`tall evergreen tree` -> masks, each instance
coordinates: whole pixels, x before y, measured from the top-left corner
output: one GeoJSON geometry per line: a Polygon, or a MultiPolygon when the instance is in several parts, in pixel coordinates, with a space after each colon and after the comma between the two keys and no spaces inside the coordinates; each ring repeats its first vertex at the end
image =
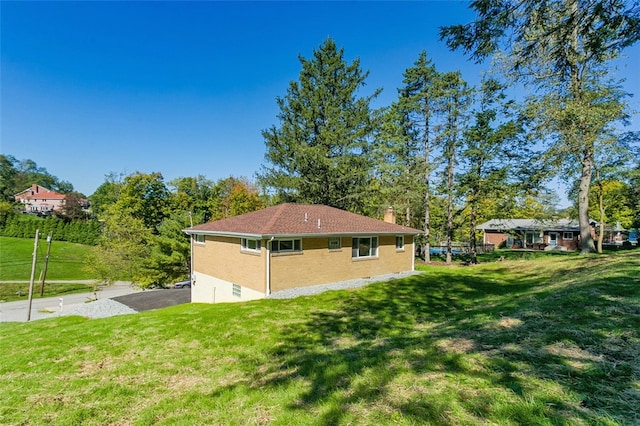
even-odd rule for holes
{"type": "Polygon", "coordinates": [[[267,162],[258,176],[260,184],[274,192],[281,200],[324,204],[352,211],[361,211],[371,172],[369,157],[369,145],[377,120],[369,105],[381,90],[375,90],[372,95],[359,97],[358,92],[364,85],[369,72],[363,72],[357,59],[350,64],[345,62],[343,49],[338,49],[334,41],[328,38],[314,53],[311,59],[299,57],[302,67],[298,82],[291,82],[285,97],[276,99],[280,110],[278,115],[279,127],[273,126],[263,132],[266,148],[265,158],[267,162]]]}
{"type": "Polygon", "coordinates": [[[424,225],[425,239],[424,254],[426,263],[430,261],[431,215],[431,176],[433,169],[431,162],[434,148],[434,142],[433,135],[435,130],[434,125],[435,121],[437,96],[437,88],[440,84],[441,75],[437,71],[431,60],[427,56],[426,52],[422,51],[414,65],[405,71],[403,81],[404,86],[399,92],[398,108],[404,121],[403,127],[408,155],[421,155],[421,161],[416,162],[415,174],[422,182],[415,187],[423,190],[424,213],[424,225]]]}
{"type": "Polygon", "coordinates": [[[408,125],[408,119],[399,107],[398,102],[394,102],[383,114],[380,130],[376,137],[373,152],[373,163],[375,167],[375,176],[376,192],[380,195],[379,206],[392,206],[399,212],[404,211],[404,224],[415,228],[422,226],[420,218],[416,217],[416,212],[421,211],[420,205],[424,194],[422,178],[422,164],[420,156],[421,150],[408,125]]]}
{"type": "MultiPolygon", "coordinates": [[[[499,55],[504,61],[509,74],[515,79],[533,84],[538,92],[530,99],[536,107],[536,118],[540,118],[538,129],[543,130],[556,152],[561,153],[564,164],[577,162],[580,166],[579,175],[578,215],[580,224],[580,234],[583,253],[595,251],[589,220],[589,192],[593,170],[594,145],[606,128],[600,120],[593,120],[594,115],[602,119],[602,107],[611,93],[602,88],[613,87],[606,79],[609,61],[618,57],[623,49],[640,40],[640,10],[636,4],[621,0],[593,1],[567,0],[475,0],[470,4],[479,17],[472,23],[447,27],[441,30],[441,36],[450,48],[461,48],[479,62],[503,48],[505,54],[499,55]]],[[[620,119],[610,114],[609,120],[620,119]]]]}
{"type": "Polygon", "coordinates": [[[463,130],[468,119],[468,109],[471,102],[472,90],[462,78],[460,72],[448,72],[442,75],[442,80],[438,86],[437,103],[437,108],[441,117],[441,122],[436,136],[443,148],[443,155],[446,165],[443,174],[444,191],[447,199],[446,242],[446,262],[450,263],[452,259],[452,245],[454,233],[454,224],[455,170],[458,159],[458,153],[461,148],[463,130]]]}
{"type": "Polygon", "coordinates": [[[510,115],[510,103],[506,101],[502,86],[495,79],[484,79],[481,84],[478,103],[473,112],[473,123],[464,133],[463,147],[461,154],[464,170],[459,176],[460,186],[460,191],[465,199],[469,213],[469,239],[471,263],[477,263],[476,228],[482,198],[494,200],[501,198],[510,187],[508,179],[508,171],[513,165],[512,159],[518,159],[514,154],[513,143],[510,150],[505,149],[506,144],[513,141],[519,132],[519,127],[510,115]]]}

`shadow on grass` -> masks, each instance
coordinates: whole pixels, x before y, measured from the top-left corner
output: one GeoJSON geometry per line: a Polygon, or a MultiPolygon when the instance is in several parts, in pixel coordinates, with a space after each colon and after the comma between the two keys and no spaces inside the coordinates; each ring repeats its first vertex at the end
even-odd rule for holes
{"type": "Polygon", "coordinates": [[[383,417],[390,411],[398,413],[410,422],[439,424],[479,422],[497,422],[569,424],[575,422],[637,424],[640,419],[634,408],[640,406],[638,357],[640,353],[640,280],[637,275],[638,257],[615,261],[616,269],[603,274],[603,269],[589,268],[600,259],[566,259],[574,267],[568,275],[560,269],[547,275],[530,272],[502,280],[494,270],[486,277],[480,269],[442,271],[374,285],[359,291],[334,293],[317,296],[317,306],[323,306],[322,299],[339,300],[337,310],[310,309],[306,321],[283,329],[281,341],[268,358],[272,360],[250,379],[256,388],[273,388],[297,382],[305,383],[304,390],[289,408],[317,412],[320,425],[353,421],[355,406],[377,407],[383,417]],[[562,279],[566,284],[553,284],[562,279]]]}

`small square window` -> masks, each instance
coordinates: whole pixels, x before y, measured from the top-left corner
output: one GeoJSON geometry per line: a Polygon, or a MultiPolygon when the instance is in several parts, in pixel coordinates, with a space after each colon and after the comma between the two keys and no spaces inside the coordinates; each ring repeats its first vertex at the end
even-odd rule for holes
{"type": "Polygon", "coordinates": [[[203,244],[205,243],[205,235],[201,234],[194,234],[193,237],[194,243],[203,244]]]}
{"type": "Polygon", "coordinates": [[[573,232],[563,232],[563,240],[571,240],[575,237],[573,237],[573,232]]]}
{"type": "Polygon", "coordinates": [[[330,237],[328,240],[328,246],[329,250],[336,250],[341,249],[341,238],[339,237],[330,237]]]}

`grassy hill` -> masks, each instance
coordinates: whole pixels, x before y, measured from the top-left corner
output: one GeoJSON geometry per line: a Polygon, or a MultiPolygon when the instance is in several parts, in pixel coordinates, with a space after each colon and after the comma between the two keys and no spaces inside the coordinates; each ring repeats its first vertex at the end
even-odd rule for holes
{"type": "MultiPolygon", "coordinates": [[[[84,245],[53,240],[51,247],[47,275],[47,280],[78,280],[91,279],[88,273],[83,270],[84,259],[91,247],[84,245]]],[[[29,281],[31,271],[32,259],[34,248],[34,239],[0,237],[0,250],[2,254],[0,258],[0,281],[29,281]]],[[[38,263],[37,274],[42,270],[47,250],[46,237],[40,239],[37,252],[38,263]]]]}
{"type": "Polygon", "coordinates": [[[0,424],[230,424],[319,425],[333,424],[550,425],[640,425],[640,251],[601,256],[563,256],[529,260],[510,260],[471,267],[425,266],[421,275],[350,291],[338,291],[290,300],[265,300],[239,304],[185,305],[146,313],[95,320],[67,317],[18,324],[0,323],[0,424]]]}

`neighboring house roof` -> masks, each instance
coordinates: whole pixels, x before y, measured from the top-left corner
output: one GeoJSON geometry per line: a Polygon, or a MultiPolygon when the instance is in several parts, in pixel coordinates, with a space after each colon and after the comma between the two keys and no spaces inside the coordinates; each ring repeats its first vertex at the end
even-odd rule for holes
{"type": "Polygon", "coordinates": [[[422,231],[416,229],[382,221],[323,205],[296,204],[286,203],[257,211],[192,227],[184,231],[189,234],[199,234],[254,237],[258,238],[281,237],[295,237],[329,235],[395,235],[420,234],[422,231]]]}
{"type": "Polygon", "coordinates": [[[14,198],[17,200],[25,199],[26,200],[38,200],[42,199],[51,200],[65,200],[66,195],[48,189],[42,186],[35,184],[34,183],[31,187],[24,190],[19,193],[14,195],[14,198]]]}
{"type": "Polygon", "coordinates": [[[491,231],[506,231],[510,230],[533,231],[539,231],[543,230],[548,231],[580,231],[578,220],[568,219],[492,219],[476,227],[478,230],[491,231]]]}

